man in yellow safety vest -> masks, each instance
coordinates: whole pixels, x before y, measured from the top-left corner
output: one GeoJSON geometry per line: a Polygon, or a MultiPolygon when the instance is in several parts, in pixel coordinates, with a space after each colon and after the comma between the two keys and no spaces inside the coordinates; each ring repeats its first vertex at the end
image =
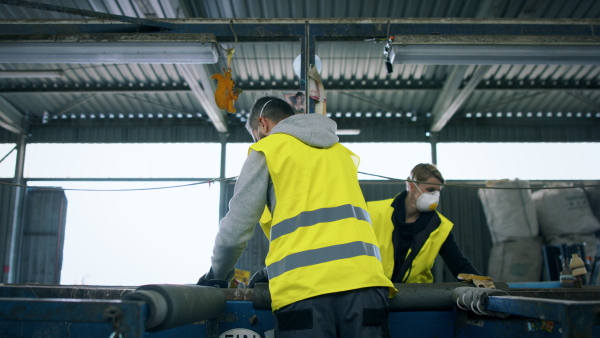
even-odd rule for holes
{"type": "Polygon", "coordinates": [[[370,224],[370,219],[357,177],[359,158],[338,142],[335,121],[318,114],[295,114],[291,106],[283,99],[272,96],[263,96],[256,101],[248,118],[246,127],[255,140],[239,176],[227,215],[222,220],[215,241],[210,271],[199,279],[198,285],[214,285],[232,278],[235,264],[245,248],[266,206],[272,215],[272,221],[262,227],[270,242],[266,264],[274,314],[276,319],[275,333],[278,338],[294,337],[389,337],[387,319],[389,299],[397,291],[383,272],[377,240],[370,224]]]}

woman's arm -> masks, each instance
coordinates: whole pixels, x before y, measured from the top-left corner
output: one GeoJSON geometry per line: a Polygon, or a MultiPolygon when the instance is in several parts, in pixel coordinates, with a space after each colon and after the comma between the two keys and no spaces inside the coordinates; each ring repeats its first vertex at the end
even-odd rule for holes
{"type": "Polygon", "coordinates": [[[446,240],[440,249],[439,253],[455,278],[461,273],[465,273],[477,275],[482,275],[470,262],[463,254],[455,240],[454,236],[451,231],[446,240]]]}

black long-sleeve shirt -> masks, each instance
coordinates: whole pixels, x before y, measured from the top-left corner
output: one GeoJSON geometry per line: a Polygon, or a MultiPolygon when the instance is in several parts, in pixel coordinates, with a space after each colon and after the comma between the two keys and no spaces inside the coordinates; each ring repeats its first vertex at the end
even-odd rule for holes
{"type": "MultiPolygon", "coordinates": [[[[402,282],[402,276],[398,276],[402,265],[407,255],[408,251],[414,244],[414,237],[427,226],[434,215],[436,211],[425,212],[421,212],[419,218],[413,223],[405,223],[406,218],[405,201],[408,192],[406,190],[395,198],[392,204],[394,208],[392,219],[394,226],[392,237],[394,248],[394,256],[395,261],[392,279],[393,283],[398,283],[402,282]]],[[[461,273],[465,273],[478,275],[482,275],[469,261],[463,254],[455,240],[451,231],[441,247],[439,253],[455,278],[461,273]]]]}

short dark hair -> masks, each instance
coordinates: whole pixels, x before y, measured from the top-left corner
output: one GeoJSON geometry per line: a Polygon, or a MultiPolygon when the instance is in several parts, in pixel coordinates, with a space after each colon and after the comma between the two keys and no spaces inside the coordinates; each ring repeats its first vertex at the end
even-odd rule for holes
{"type": "Polygon", "coordinates": [[[263,96],[256,100],[248,117],[246,124],[246,128],[252,136],[254,131],[258,129],[258,118],[261,116],[267,118],[273,122],[277,123],[286,118],[295,115],[293,108],[284,100],[275,96],[263,96]]]}

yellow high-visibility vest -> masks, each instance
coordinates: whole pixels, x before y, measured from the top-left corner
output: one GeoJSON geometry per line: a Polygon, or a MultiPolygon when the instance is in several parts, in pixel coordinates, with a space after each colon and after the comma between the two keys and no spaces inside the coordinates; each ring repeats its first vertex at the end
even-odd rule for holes
{"type": "Polygon", "coordinates": [[[274,188],[276,201],[271,220],[261,219],[262,226],[270,241],[270,245],[266,260],[273,311],[295,302],[320,295],[369,287],[390,287],[390,297],[396,293],[394,286],[383,273],[377,241],[372,229],[364,198],[357,179],[358,157],[338,142],[329,148],[312,147],[289,135],[277,133],[269,136],[252,145],[250,149],[264,153],[274,188]]]}
{"type": "MultiPolygon", "coordinates": [[[[404,274],[402,281],[406,283],[429,283],[433,282],[433,276],[431,270],[441,247],[447,238],[454,224],[436,210],[437,215],[441,221],[438,226],[430,232],[428,237],[416,254],[409,269],[404,274]]],[[[394,227],[392,216],[394,209],[392,205],[394,198],[385,200],[368,202],[368,210],[371,216],[372,225],[378,241],[381,254],[383,267],[385,275],[391,280],[395,264],[393,243],[392,238],[394,227]]],[[[409,249],[406,258],[411,257],[412,249],[409,249]]]]}

